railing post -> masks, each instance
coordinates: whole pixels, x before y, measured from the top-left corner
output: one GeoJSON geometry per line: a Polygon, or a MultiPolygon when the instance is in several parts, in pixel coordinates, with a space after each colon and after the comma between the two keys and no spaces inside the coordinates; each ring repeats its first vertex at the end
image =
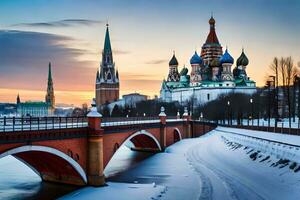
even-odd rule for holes
{"type": "Polygon", "coordinates": [[[31,122],[32,124],[31,115],[29,120],[30,122],[30,132],[31,130],[31,122]]]}
{"type": "Polygon", "coordinates": [[[166,147],[166,136],[167,132],[166,123],[166,119],[167,117],[165,113],[165,108],[163,107],[161,107],[159,115],[160,123],[160,142],[161,150],[164,151],[166,147]]]}
{"type": "Polygon", "coordinates": [[[15,129],[15,117],[13,117],[13,132],[15,129]]]}
{"type": "Polygon", "coordinates": [[[191,117],[188,112],[188,110],[186,106],[184,109],[183,117],[184,121],[183,124],[184,122],[185,137],[190,138],[191,138],[192,134],[191,136],[191,124],[190,126],[191,117]]]}
{"type": "Polygon", "coordinates": [[[4,116],[3,127],[3,132],[5,132],[6,120],[6,116],[4,116]]]}
{"type": "Polygon", "coordinates": [[[104,167],[103,150],[103,135],[104,131],[101,127],[101,119],[102,115],[101,114],[97,112],[97,109],[93,103],[91,110],[87,115],[88,121],[88,128],[89,126],[88,135],[88,151],[87,164],[88,168],[87,172],[88,178],[88,184],[92,186],[102,186],[105,184],[105,180],[103,172],[104,167]]]}

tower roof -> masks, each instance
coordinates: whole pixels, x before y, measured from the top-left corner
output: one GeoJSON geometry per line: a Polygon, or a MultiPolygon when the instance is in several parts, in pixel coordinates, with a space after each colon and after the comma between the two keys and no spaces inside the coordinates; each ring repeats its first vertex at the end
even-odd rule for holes
{"type": "Polygon", "coordinates": [[[48,71],[48,82],[51,81],[52,83],[52,79],[51,66],[51,62],[49,62],[48,71]]]}
{"type": "Polygon", "coordinates": [[[244,49],[242,49],[242,52],[240,56],[237,60],[237,66],[247,66],[249,63],[249,61],[247,57],[244,52],[244,49]]]}
{"type": "Polygon", "coordinates": [[[234,60],[232,56],[228,53],[228,49],[226,48],[225,52],[221,58],[220,57],[220,62],[223,63],[229,63],[233,64],[234,62],[234,60]]]}
{"type": "Polygon", "coordinates": [[[104,51],[105,53],[109,53],[112,52],[110,39],[109,30],[109,24],[106,24],[107,28],[106,29],[105,39],[104,46],[104,51]]]}
{"type": "Polygon", "coordinates": [[[209,21],[210,27],[210,31],[208,35],[206,40],[206,44],[213,44],[211,43],[219,44],[219,43],[215,30],[215,20],[212,15],[209,21]]]}
{"type": "Polygon", "coordinates": [[[173,55],[170,61],[169,62],[169,66],[176,65],[178,65],[178,62],[176,56],[175,58],[175,53],[173,53],[173,55]]]}
{"type": "Polygon", "coordinates": [[[202,64],[203,60],[201,58],[197,53],[196,50],[193,56],[192,56],[190,60],[190,64],[202,64]]]}

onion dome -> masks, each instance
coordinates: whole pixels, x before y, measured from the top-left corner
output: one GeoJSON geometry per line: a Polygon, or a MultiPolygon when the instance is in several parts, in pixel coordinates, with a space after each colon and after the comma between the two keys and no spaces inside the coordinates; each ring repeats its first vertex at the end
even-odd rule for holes
{"type": "Polygon", "coordinates": [[[191,66],[193,64],[202,64],[202,62],[203,62],[201,58],[197,53],[196,50],[194,54],[191,58],[190,61],[191,66]]]}
{"type": "Polygon", "coordinates": [[[209,65],[211,67],[219,67],[221,64],[219,60],[219,59],[216,58],[212,60],[209,65]]]}
{"type": "Polygon", "coordinates": [[[210,26],[211,25],[214,25],[215,24],[215,20],[212,15],[209,21],[210,26]]]}
{"type": "Polygon", "coordinates": [[[184,66],[181,71],[180,74],[180,76],[186,76],[188,73],[188,69],[184,66]]]}
{"type": "Polygon", "coordinates": [[[237,60],[237,66],[247,66],[249,63],[249,61],[247,57],[244,52],[244,49],[243,49],[241,54],[239,58],[237,60]]]}
{"type": "Polygon", "coordinates": [[[226,63],[228,63],[233,64],[234,62],[234,61],[233,57],[229,54],[227,49],[226,49],[224,54],[223,55],[220,59],[221,64],[226,63]]]}
{"type": "Polygon", "coordinates": [[[210,31],[208,35],[206,40],[206,44],[219,44],[219,42],[216,34],[215,27],[215,19],[213,17],[212,15],[209,21],[210,27],[210,31]]]}
{"type": "Polygon", "coordinates": [[[169,66],[178,65],[178,62],[176,56],[175,58],[175,54],[174,52],[173,56],[169,62],[169,66]]]}

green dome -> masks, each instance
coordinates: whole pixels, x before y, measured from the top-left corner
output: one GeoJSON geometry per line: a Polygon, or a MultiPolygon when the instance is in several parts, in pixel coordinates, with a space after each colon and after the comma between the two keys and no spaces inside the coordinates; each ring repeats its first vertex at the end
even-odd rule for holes
{"type": "Polygon", "coordinates": [[[181,71],[180,74],[180,76],[184,76],[188,74],[188,69],[184,66],[181,71]]]}
{"type": "Polygon", "coordinates": [[[237,60],[237,66],[247,66],[249,63],[249,61],[247,57],[244,52],[244,50],[242,50],[242,52],[240,56],[237,60]]]}

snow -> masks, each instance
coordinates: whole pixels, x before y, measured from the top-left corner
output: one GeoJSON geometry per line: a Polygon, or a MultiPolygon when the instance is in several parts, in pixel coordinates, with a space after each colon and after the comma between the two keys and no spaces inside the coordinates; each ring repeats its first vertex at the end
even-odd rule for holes
{"type": "Polygon", "coordinates": [[[91,187],[87,187],[69,194],[59,199],[65,199],[80,200],[84,199],[87,200],[91,199],[92,200],[96,199],[113,200],[128,199],[132,200],[149,199],[156,199],[160,197],[166,192],[166,188],[162,186],[157,186],[154,184],[133,184],[119,183],[115,183],[109,182],[106,187],[97,188],[91,187]]]}
{"type": "MultiPolygon", "coordinates": [[[[130,199],[158,199],[162,200],[169,199],[175,200],[186,199],[220,199],[224,200],[235,199],[270,199],[274,200],[285,199],[298,199],[300,195],[300,136],[282,134],[225,127],[219,127],[207,134],[199,138],[189,139],[185,139],[167,148],[164,153],[159,153],[137,164],[128,170],[119,174],[116,180],[113,179],[107,182],[107,186],[98,188],[90,187],[82,188],[63,197],[60,199],[111,199],[125,200],[130,199]]],[[[1,165],[3,169],[7,167],[11,157],[6,157],[3,161],[1,165]]],[[[29,171],[24,173],[25,179],[32,176],[29,169],[25,167],[29,171]]],[[[39,182],[40,178],[34,177],[35,182],[39,182]]],[[[16,192],[11,189],[7,194],[16,192]]],[[[9,183],[10,179],[4,182],[9,183]]],[[[14,179],[13,173],[11,178],[14,179]]]]}
{"type": "Polygon", "coordinates": [[[156,154],[149,158],[142,161],[133,167],[126,171],[121,173],[116,179],[108,182],[108,186],[99,188],[87,187],[83,188],[61,198],[62,200],[75,199],[107,199],[111,200],[116,199],[120,200],[135,199],[143,200],[146,199],[155,199],[164,200],[168,199],[177,200],[186,199],[190,200],[197,199],[203,200],[210,199],[218,200],[245,199],[267,199],[274,200],[289,199],[287,200],[299,199],[300,193],[300,137],[296,136],[273,133],[232,128],[218,127],[216,129],[201,137],[192,139],[184,139],[167,148],[165,152],[156,154]]]}

